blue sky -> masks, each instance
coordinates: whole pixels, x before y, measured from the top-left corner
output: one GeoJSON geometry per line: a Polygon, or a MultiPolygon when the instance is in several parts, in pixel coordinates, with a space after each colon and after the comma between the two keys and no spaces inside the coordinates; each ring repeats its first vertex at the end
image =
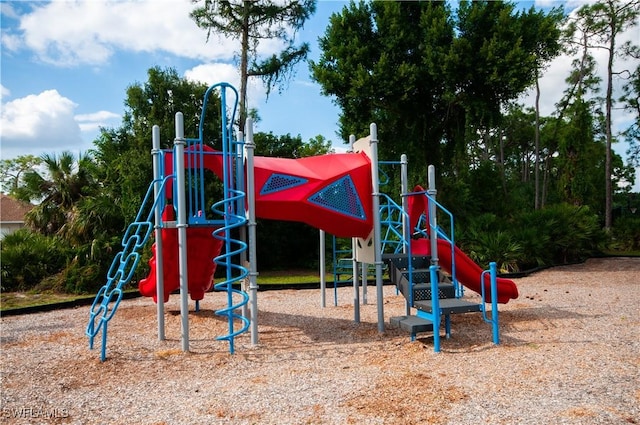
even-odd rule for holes
{"type": "MultiPolygon", "coordinates": [[[[194,6],[190,0],[149,0],[127,1],[100,0],[39,2],[1,0],[2,45],[0,73],[2,113],[0,158],[7,159],[26,154],[56,153],[65,150],[80,152],[91,148],[100,126],[115,127],[120,125],[127,85],[146,82],[146,72],[151,66],[174,67],[181,76],[211,84],[221,81],[237,84],[238,78],[233,62],[233,55],[237,45],[234,41],[211,39],[207,44],[205,32],[198,29],[188,15],[194,6]]],[[[339,110],[330,99],[321,95],[320,86],[312,81],[306,64],[300,64],[283,93],[273,92],[267,100],[263,87],[259,83],[251,84],[249,92],[250,104],[258,109],[261,120],[256,130],[281,134],[301,135],[304,141],[317,135],[323,135],[338,147],[343,145],[336,134],[339,110]]],[[[312,60],[319,57],[318,39],[324,32],[332,13],[340,11],[348,2],[319,0],[315,14],[297,36],[297,40],[310,42],[312,60]]],[[[542,114],[550,114],[563,91],[570,58],[560,58],[551,65],[542,81],[542,114]]],[[[562,2],[546,0],[536,2],[537,7],[547,7],[563,4],[570,10],[582,3],[578,1],[562,2]]],[[[616,125],[621,128],[631,120],[620,111],[616,116],[616,125]]],[[[271,43],[261,46],[261,53],[268,54],[277,51],[279,46],[271,43]]],[[[640,39],[637,28],[627,33],[624,38],[640,39]]],[[[533,106],[533,97],[527,96],[522,101],[528,106],[533,106]]],[[[624,155],[626,145],[620,144],[615,150],[624,155]]],[[[534,2],[520,2],[526,8],[534,2]]]]}

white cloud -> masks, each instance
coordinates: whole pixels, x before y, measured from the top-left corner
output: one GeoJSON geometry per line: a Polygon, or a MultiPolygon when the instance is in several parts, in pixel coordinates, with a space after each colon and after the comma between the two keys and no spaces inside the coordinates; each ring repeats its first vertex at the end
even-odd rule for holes
{"type": "Polygon", "coordinates": [[[9,96],[10,94],[10,90],[0,84],[0,100],[1,100],[9,96]]]}
{"type": "Polygon", "coordinates": [[[109,111],[98,111],[98,112],[87,114],[79,114],[74,117],[83,133],[90,132],[98,132],[100,128],[114,127],[119,124],[120,115],[109,111]]]}
{"type": "MultiPolygon", "coordinates": [[[[550,115],[556,110],[555,105],[562,97],[567,86],[565,79],[569,76],[572,66],[572,61],[577,56],[571,57],[565,55],[561,55],[554,59],[543,72],[543,76],[540,80],[540,88],[541,94],[540,103],[542,115],[550,115]]],[[[598,65],[597,74],[601,79],[601,91],[600,95],[603,96],[606,88],[606,82],[608,55],[605,49],[592,49],[591,53],[594,57],[598,65]]],[[[629,29],[618,35],[616,43],[619,47],[626,41],[632,41],[636,43],[640,35],[640,28],[637,26],[629,29]]],[[[620,71],[626,69],[634,69],[637,64],[637,60],[616,57],[614,67],[614,71],[620,71]]],[[[534,107],[535,95],[535,88],[531,88],[522,99],[524,105],[534,107]]],[[[621,93],[621,88],[624,82],[620,77],[614,77],[614,95],[621,93]]],[[[582,0],[581,4],[588,3],[582,0]]]]}
{"type": "Polygon", "coordinates": [[[0,13],[6,17],[6,18],[10,18],[14,19],[18,17],[18,13],[15,10],[12,4],[8,2],[4,2],[0,3],[0,13]]]}
{"type": "MultiPolygon", "coordinates": [[[[117,50],[136,52],[165,52],[181,57],[208,61],[232,58],[238,47],[237,41],[220,38],[214,34],[206,42],[206,32],[198,27],[189,16],[195,5],[189,0],[93,1],[73,0],[69,1],[57,1],[35,6],[29,14],[22,16],[20,30],[23,47],[33,51],[41,61],[61,66],[75,66],[83,64],[100,65],[106,63],[117,50]]],[[[282,44],[270,42],[259,46],[262,53],[269,54],[280,48],[282,44]]],[[[14,45],[16,40],[8,39],[14,45]]]]}
{"type": "Polygon", "coordinates": [[[52,151],[83,149],[79,124],[74,120],[73,112],[77,105],[69,99],[62,96],[55,90],[47,90],[35,95],[31,95],[3,103],[2,107],[0,132],[2,141],[2,158],[12,158],[20,155],[31,154],[38,155],[52,151]]]}
{"type": "MultiPolygon", "coordinates": [[[[199,65],[185,72],[185,78],[195,82],[201,82],[210,85],[222,82],[228,83],[235,87],[239,92],[240,88],[240,76],[237,67],[227,63],[209,63],[207,64],[199,65]]],[[[266,95],[261,80],[254,78],[250,78],[248,85],[247,96],[249,104],[249,108],[257,108],[265,99],[266,95]]]]}

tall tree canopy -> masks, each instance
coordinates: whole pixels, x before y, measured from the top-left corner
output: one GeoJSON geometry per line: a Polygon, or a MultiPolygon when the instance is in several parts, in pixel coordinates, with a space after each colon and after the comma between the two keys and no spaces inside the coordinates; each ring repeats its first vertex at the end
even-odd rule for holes
{"type": "Polygon", "coordinates": [[[469,162],[477,160],[479,151],[485,151],[495,160],[498,156],[498,145],[490,145],[490,131],[501,121],[501,110],[533,84],[538,70],[557,48],[557,40],[549,36],[548,29],[557,25],[560,15],[518,11],[513,4],[500,1],[462,1],[455,14],[446,2],[391,2],[375,1],[370,3],[352,3],[330,19],[330,23],[320,41],[322,54],[319,60],[310,64],[313,78],[322,85],[324,95],[332,96],[341,108],[340,131],[345,140],[350,133],[362,134],[372,120],[379,124],[381,156],[391,158],[405,153],[419,162],[440,164],[441,172],[459,174],[468,169],[469,162]]]}
{"type": "Polygon", "coordinates": [[[605,104],[605,120],[604,127],[606,139],[605,164],[605,197],[606,201],[605,214],[605,228],[610,229],[612,224],[613,189],[612,184],[613,165],[612,144],[614,140],[612,129],[612,108],[616,100],[613,95],[613,77],[622,71],[615,69],[615,60],[623,50],[618,41],[619,35],[628,28],[638,25],[640,13],[640,1],[601,0],[591,5],[587,5],[580,8],[572,27],[581,32],[579,39],[584,40],[584,47],[591,49],[604,49],[607,53],[607,66],[605,104]]]}
{"type": "Polygon", "coordinates": [[[296,31],[303,27],[304,23],[315,11],[316,0],[300,0],[275,2],[267,0],[192,0],[198,5],[190,15],[198,26],[207,30],[207,39],[215,33],[239,40],[240,74],[239,128],[244,129],[247,116],[247,82],[250,77],[258,77],[263,80],[269,93],[272,88],[285,80],[296,63],[305,59],[309,50],[308,44],[295,45],[294,38],[296,31]],[[283,50],[266,58],[261,58],[258,53],[258,46],[262,41],[276,39],[284,44],[283,50]]]}
{"type": "MultiPolygon", "coordinates": [[[[161,148],[172,148],[175,135],[174,117],[176,112],[184,113],[185,137],[197,137],[201,117],[203,101],[207,86],[181,78],[173,68],[163,69],[155,67],[148,70],[148,80],[144,83],[135,83],[127,88],[125,103],[126,108],[121,127],[103,130],[94,144],[93,154],[100,167],[102,180],[106,191],[110,191],[127,222],[135,217],[143,197],[152,180],[151,139],[153,125],[160,125],[161,148]]],[[[220,102],[217,93],[213,92],[207,108],[203,131],[206,144],[219,149],[221,141],[220,130],[220,102]]]]}

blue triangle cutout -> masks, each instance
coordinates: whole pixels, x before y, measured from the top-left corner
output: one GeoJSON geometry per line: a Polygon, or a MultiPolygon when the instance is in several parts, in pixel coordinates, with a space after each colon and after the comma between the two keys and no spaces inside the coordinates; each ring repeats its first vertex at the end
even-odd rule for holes
{"type": "Polygon", "coordinates": [[[308,180],[300,177],[282,174],[275,174],[274,172],[263,186],[261,190],[260,195],[264,195],[269,194],[288,189],[304,184],[308,182],[308,180]]]}
{"type": "Polygon", "coordinates": [[[366,217],[356,189],[350,176],[348,175],[332,183],[308,198],[308,201],[315,204],[342,214],[355,217],[364,220],[366,217]]]}

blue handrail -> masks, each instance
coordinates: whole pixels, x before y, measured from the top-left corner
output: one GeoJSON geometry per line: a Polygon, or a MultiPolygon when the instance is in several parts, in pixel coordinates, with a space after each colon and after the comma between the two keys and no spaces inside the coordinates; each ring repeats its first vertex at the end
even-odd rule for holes
{"type": "MultiPolygon", "coordinates": [[[[429,224],[430,231],[434,231],[438,238],[445,240],[449,243],[451,250],[451,277],[455,290],[456,297],[459,298],[464,295],[464,287],[459,284],[456,274],[455,236],[454,225],[454,216],[449,210],[438,202],[425,191],[421,191],[417,192],[408,193],[408,196],[417,195],[417,196],[422,195],[426,197],[429,205],[434,204],[437,210],[446,214],[449,219],[449,233],[448,235],[440,225],[435,229],[431,229],[429,224]]],[[[414,230],[416,233],[421,234],[425,237],[430,237],[425,231],[427,226],[425,214],[422,214],[414,230]]]]}
{"type": "Polygon", "coordinates": [[[484,321],[492,325],[492,335],[494,344],[499,344],[499,316],[497,302],[497,266],[496,262],[491,262],[489,265],[489,270],[484,270],[481,274],[480,278],[482,303],[482,315],[484,321]],[[487,316],[486,311],[485,277],[488,272],[490,275],[490,283],[491,303],[492,307],[490,320],[487,316]]]}

